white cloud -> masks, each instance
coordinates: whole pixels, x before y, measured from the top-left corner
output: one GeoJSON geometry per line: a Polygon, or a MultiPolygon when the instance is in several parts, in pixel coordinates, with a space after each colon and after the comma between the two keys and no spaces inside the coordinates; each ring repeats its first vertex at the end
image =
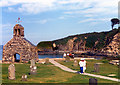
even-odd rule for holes
{"type": "Polygon", "coordinates": [[[8,23],[6,24],[2,24],[2,29],[9,28],[13,26],[12,24],[8,23]]]}
{"type": "Polygon", "coordinates": [[[50,19],[44,19],[42,20],[31,20],[27,21],[29,20],[25,21],[23,22],[25,23],[36,23],[43,24],[47,23],[50,19]]]}
{"type": "Polygon", "coordinates": [[[87,18],[89,19],[82,20],[77,23],[84,23],[88,22],[93,23],[97,23],[103,21],[105,22],[110,21],[111,18],[87,18]]]}
{"type": "Polygon", "coordinates": [[[14,11],[15,8],[16,12],[26,13],[31,14],[35,14],[48,11],[53,10],[70,10],[70,12],[66,11],[68,12],[64,12],[69,14],[80,13],[101,13],[101,12],[109,14],[108,13],[112,14],[110,13],[115,13],[117,12],[118,2],[120,0],[1,0],[0,2],[0,6],[3,7],[11,7],[9,8],[7,9],[10,11],[14,11]],[[20,5],[16,8],[12,7],[13,6],[15,5],[20,5]]]}
{"type": "Polygon", "coordinates": [[[1,0],[0,3],[0,7],[8,7],[9,12],[10,11],[14,11],[14,13],[16,9],[16,12],[26,13],[31,14],[37,14],[38,13],[47,11],[55,9],[54,8],[54,2],[57,0],[1,0]],[[11,7],[16,5],[20,5],[16,7],[11,7]]]}
{"type": "Polygon", "coordinates": [[[78,22],[79,23],[83,23],[93,21],[96,19],[88,18],[90,19],[86,19],[78,22]]]}
{"type": "Polygon", "coordinates": [[[0,6],[3,7],[11,6],[19,4],[28,4],[32,3],[30,4],[38,3],[44,5],[48,5],[48,6],[52,5],[53,2],[57,0],[49,0],[51,1],[47,0],[1,0],[0,2],[0,6]]]}
{"type": "Polygon", "coordinates": [[[91,14],[87,14],[83,16],[87,17],[91,17],[96,16],[91,14]]]}
{"type": "Polygon", "coordinates": [[[79,3],[84,2],[84,0],[62,0],[57,2],[60,4],[68,4],[79,3]]]}
{"type": "Polygon", "coordinates": [[[66,17],[63,16],[59,17],[59,19],[66,19],[64,18],[66,17]]]}
{"type": "Polygon", "coordinates": [[[55,6],[51,4],[47,4],[37,3],[30,3],[28,4],[22,4],[22,6],[18,8],[17,12],[18,11],[22,13],[25,12],[26,13],[33,14],[37,14],[38,13],[47,11],[55,9],[53,7],[55,6]]]}
{"type": "Polygon", "coordinates": [[[15,12],[16,10],[14,8],[10,7],[8,7],[8,10],[11,11],[15,12]]]}
{"type": "Polygon", "coordinates": [[[40,23],[43,24],[47,23],[48,20],[41,20],[40,23]]]}

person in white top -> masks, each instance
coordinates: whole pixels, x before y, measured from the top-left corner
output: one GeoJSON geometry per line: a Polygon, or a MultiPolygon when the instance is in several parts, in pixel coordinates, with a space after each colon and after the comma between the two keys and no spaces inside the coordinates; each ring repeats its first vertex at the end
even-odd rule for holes
{"type": "Polygon", "coordinates": [[[67,56],[69,56],[69,53],[67,53],[67,56]]]}
{"type": "Polygon", "coordinates": [[[84,73],[86,69],[86,62],[84,58],[81,58],[80,63],[79,61],[80,69],[80,73],[84,73]]]}
{"type": "Polygon", "coordinates": [[[64,53],[63,56],[64,59],[66,57],[66,53],[64,53]]]}

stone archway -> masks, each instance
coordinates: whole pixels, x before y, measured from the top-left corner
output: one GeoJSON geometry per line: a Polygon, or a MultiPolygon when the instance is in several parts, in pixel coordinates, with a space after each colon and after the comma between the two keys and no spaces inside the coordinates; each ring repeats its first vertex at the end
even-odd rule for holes
{"type": "Polygon", "coordinates": [[[16,53],[14,55],[14,62],[20,62],[21,57],[20,54],[16,53]]]}

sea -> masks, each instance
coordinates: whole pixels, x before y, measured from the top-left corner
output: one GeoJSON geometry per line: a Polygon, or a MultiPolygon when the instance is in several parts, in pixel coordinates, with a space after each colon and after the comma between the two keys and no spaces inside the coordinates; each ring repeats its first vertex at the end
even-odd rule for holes
{"type": "Polygon", "coordinates": [[[38,55],[39,59],[48,58],[63,58],[63,55],[38,55]]]}
{"type": "MultiPolygon", "coordinates": [[[[39,59],[48,58],[63,58],[63,55],[38,55],[39,59]]],[[[3,45],[0,45],[0,60],[2,60],[2,57],[3,45]]]]}
{"type": "Polygon", "coordinates": [[[2,60],[2,57],[3,45],[0,45],[0,60],[2,60]]]}

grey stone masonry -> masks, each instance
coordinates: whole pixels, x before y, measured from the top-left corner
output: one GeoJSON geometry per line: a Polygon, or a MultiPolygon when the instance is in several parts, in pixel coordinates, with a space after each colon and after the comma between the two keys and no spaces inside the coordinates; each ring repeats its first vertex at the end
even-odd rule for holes
{"type": "Polygon", "coordinates": [[[20,24],[16,24],[13,29],[13,38],[9,41],[3,46],[3,57],[2,58],[3,62],[15,62],[16,60],[16,54],[19,54],[20,56],[20,61],[18,62],[27,62],[31,60],[32,59],[34,59],[36,62],[38,60],[38,56],[37,47],[35,46],[29,41],[25,38],[24,37],[24,29],[20,24]]]}

